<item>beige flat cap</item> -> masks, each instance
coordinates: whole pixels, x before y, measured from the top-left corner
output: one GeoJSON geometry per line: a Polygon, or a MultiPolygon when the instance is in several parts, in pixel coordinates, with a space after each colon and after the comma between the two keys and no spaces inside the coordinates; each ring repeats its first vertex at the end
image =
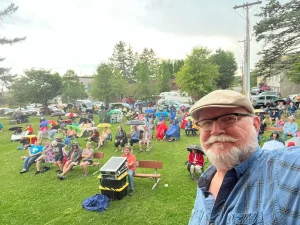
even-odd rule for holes
{"type": "Polygon", "coordinates": [[[217,90],[210,93],[203,97],[192,106],[189,112],[192,117],[197,121],[199,118],[199,114],[201,109],[211,107],[244,107],[249,113],[254,114],[254,110],[253,106],[251,102],[247,97],[247,96],[241,94],[235,91],[227,90],[217,90]]]}

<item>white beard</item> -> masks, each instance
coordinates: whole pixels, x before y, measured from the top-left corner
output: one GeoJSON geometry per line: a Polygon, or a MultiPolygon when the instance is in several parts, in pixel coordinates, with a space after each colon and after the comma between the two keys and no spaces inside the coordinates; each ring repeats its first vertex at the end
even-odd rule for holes
{"type": "MultiPolygon", "coordinates": [[[[241,163],[246,160],[250,156],[251,156],[258,146],[257,133],[254,127],[250,132],[249,137],[247,142],[241,146],[237,147],[233,147],[230,149],[224,149],[222,142],[234,142],[233,143],[237,140],[227,135],[211,136],[206,143],[207,144],[217,142],[217,141],[222,143],[214,144],[214,145],[218,145],[216,150],[211,148],[207,149],[203,149],[206,155],[209,160],[217,169],[228,170],[241,163]]],[[[213,147],[216,148],[216,146],[213,147]]]]}

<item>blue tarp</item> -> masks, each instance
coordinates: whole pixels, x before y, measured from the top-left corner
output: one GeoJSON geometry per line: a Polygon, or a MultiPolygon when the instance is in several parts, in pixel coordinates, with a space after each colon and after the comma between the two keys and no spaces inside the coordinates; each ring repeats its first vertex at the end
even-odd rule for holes
{"type": "Polygon", "coordinates": [[[105,211],[108,207],[109,199],[107,196],[99,194],[97,194],[93,196],[88,198],[83,201],[82,206],[83,208],[89,211],[94,211],[101,212],[105,211]]]}

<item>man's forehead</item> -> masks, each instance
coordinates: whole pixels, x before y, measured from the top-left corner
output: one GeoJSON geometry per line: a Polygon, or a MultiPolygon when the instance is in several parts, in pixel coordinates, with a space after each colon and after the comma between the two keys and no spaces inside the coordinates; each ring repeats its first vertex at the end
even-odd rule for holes
{"type": "Polygon", "coordinates": [[[249,113],[245,108],[241,107],[208,107],[201,109],[201,110],[198,117],[199,117],[199,120],[214,118],[225,114],[234,113],[249,113]]]}

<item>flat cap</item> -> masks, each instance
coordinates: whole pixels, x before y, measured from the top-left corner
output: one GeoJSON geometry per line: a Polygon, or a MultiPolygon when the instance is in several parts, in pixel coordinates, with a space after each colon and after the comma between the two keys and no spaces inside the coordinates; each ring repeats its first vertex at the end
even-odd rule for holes
{"type": "Polygon", "coordinates": [[[244,107],[249,113],[254,114],[254,110],[253,106],[251,102],[247,97],[247,96],[241,94],[235,91],[227,90],[217,90],[210,93],[203,97],[192,106],[189,112],[192,117],[197,121],[199,118],[199,114],[201,109],[205,108],[214,107],[218,107],[222,108],[227,107],[244,107]]]}

